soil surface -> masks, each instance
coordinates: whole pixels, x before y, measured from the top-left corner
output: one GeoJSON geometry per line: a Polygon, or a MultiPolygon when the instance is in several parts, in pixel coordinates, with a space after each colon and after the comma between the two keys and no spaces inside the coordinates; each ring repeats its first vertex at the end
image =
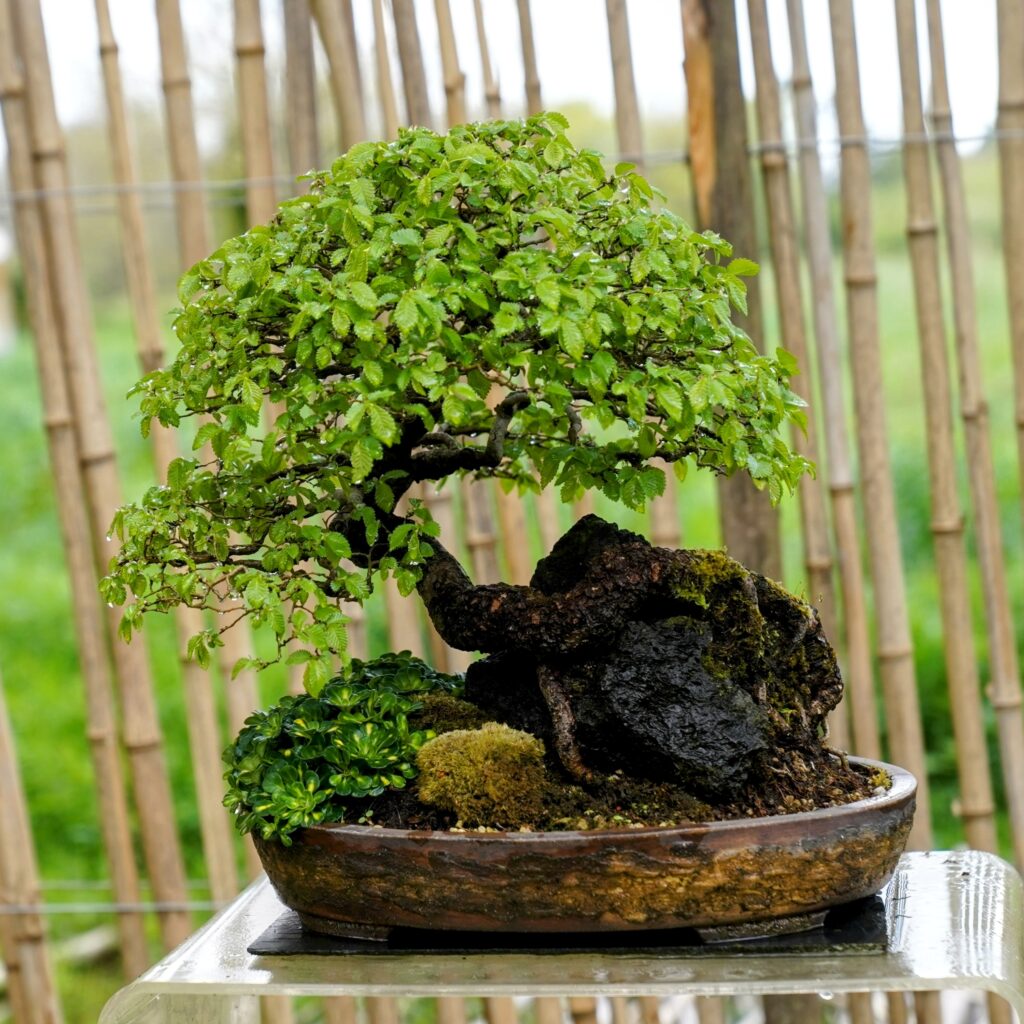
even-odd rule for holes
{"type": "MultiPolygon", "coordinates": [[[[844,755],[825,749],[814,759],[790,752],[779,752],[766,762],[761,776],[751,779],[740,797],[727,804],[712,807],[671,784],[631,779],[618,772],[584,786],[566,782],[561,788],[554,786],[546,796],[544,817],[528,825],[530,831],[555,831],[652,826],[672,826],[695,822],[796,813],[865,799],[888,785],[890,781],[847,761],[844,755]]],[[[453,813],[420,803],[415,784],[404,790],[390,790],[361,804],[361,814],[369,823],[390,828],[447,830],[462,827],[476,827],[504,831],[512,826],[464,826],[453,813]]],[[[348,820],[355,820],[361,816],[353,813],[348,820]]]]}

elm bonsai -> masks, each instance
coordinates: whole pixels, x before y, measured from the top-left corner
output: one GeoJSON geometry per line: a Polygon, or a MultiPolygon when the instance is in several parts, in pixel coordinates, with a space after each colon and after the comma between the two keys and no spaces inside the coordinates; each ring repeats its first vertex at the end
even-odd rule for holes
{"type": "MultiPolygon", "coordinates": [[[[524,493],[554,486],[566,502],[592,489],[637,510],[664,491],[666,466],[682,480],[690,467],[747,474],[776,501],[810,467],[783,439],[784,427],[803,423],[802,403],[787,386],[796,364],[784,349],[761,355],[730,317],[745,306],[744,278],[758,269],[712,232],[698,233],[656,202],[656,191],[627,163],[607,171],[599,154],[570,144],[563,116],[548,112],[528,119],[459,126],[443,136],[422,128],[402,131],[397,141],[359,144],[310,181],[310,193],[285,202],[272,222],[228,241],[183,277],[175,330],[182,346],[174,362],[137,384],[144,433],[153,422],[191,432],[194,455],[173,461],[166,482],[119,512],[113,526],[122,544],[103,587],[107,601],[126,605],[122,629],[127,638],[148,614],[181,605],[227,613],[190,640],[189,653],[205,665],[226,628],[247,620],[273,637],[273,654],[252,663],[305,662],[305,686],[328,733],[354,713],[331,680],[334,657],[346,658],[346,620],[339,601],[364,601],[381,579],[392,575],[405,595],[416,590],[449,645],[490,655],[471,669],[464,694],[490,717],[539,736],[571,786],[607,788],[622,768],[660,785],[682,777],[691,793],[724,806],[738,799],[753,766],[766,764],[779,747],[819,757],[824,714],[838,701],[841,682],[814,611],[717,552],[667,552],[595,519],[578,524],[541,564],[530,586],[472,585],[420,500],[401,500],[415,484],[459,476],[493,478],[524,493]],[[653,646],[667,654],[643,691],[664,720],[637,722],[637,697],[615,696],[615,676],[653,646]],[[702,771],[705,753],[695,741],[711,720],[685,711],[696,704],[715,713],[728,738],[721,772],[702,771]],[[616,744],[623,716],[634,725],[616,744]]],[[[388,715],[406,730],[399,773],[384,753],[354,774],[353,799],[403,786],[426,733],[407,726],[428,693],[450,686],[397,687],[388,715]]],[[[297,742],[276,711],[253,720],[247,746],[230,754],[234,783],[286,733],[297,742]]],[[[299,810],[247,824],[273,833],[344,812],[324,805],[302,811],[306,782],[285,772],[274,784],[295,794],[299,810]]]]}

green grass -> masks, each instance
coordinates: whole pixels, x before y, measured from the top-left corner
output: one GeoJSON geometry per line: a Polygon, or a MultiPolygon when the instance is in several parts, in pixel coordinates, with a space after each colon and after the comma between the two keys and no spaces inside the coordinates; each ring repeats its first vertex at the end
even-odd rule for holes
{"type": "MultiPolygon", "coordinates": [[[[6,400],[0,406],[0,480],[0,514],[6,542],[0,546],[0,587],[7,598],[0,626],[0,667],[17,738],[42,872],[46,879],[102,879],[105,875],[85,732],[82,684],[77,665],[73,623],[45,443],[34,362],[27,337],[20,338],[14,353],[1,358],[6,400]]],[[[886,167],[876,186],[874,207],[879,256],[881,319],[887,413],[920,691],[929,756],[937,844],[948,847],[962,841],[962,829],[950,809],[956,790],[956,761],[950,725],[937,590],[929,529],[928,483],[919,364],[910,274],[905,252],[903,198],[899,176],[886,167]]],[[[974,265],[978,281],[978,310],[1010,585],[1017,621],[1024,621],[1020,506],[1005,293],[999,242],[998,178],[994,155],[985,151],[966,164],[974,231],[974,265]]],[[[204,873],[172,623],[160,620],[147,627],[178,820],[191,878],[204,873]]],[[[108,403],[115,428],[125,495],[138,496],[151,478],[149,455],[124,395],[137,376],[132,334],[125,309],[108,305],[98,312],[98,339],[108,403]]],[[[692,476],[680,490],[684,541],[696,547],[719,543],[713,480],[692,476]]],[[[95,1019],[98,1006],[119,982],[115,966],[60,971],[70,1021],[95,1019]]],[[[789,587],[803,590],[795,502],[782,507],[789,587]]],[[[963,625],[976,635],[984,680],[987,658],[977,569],[972,557],[975,620],[963,625]]],[[[683,174],[667,167],[655,173],[680,209],[689,210],[683,174]]],[[[383,648],[386,624],[378,601],[370,607],[370,638],[375,652],[383,648]]],[[[55,918],[52,931],[67,935],[101,919],[55,918]]],[[[638,528],[640,519],[598,498],[598,511],[638,528]]],[[[769,333],[776,334],[769,273],[761,279],[769,333]]],[[[280,673],[265,682],[267,695],[281,688],[280,673]]],[[[992,716],[993,778],[1000,789],[992,716]]]]}

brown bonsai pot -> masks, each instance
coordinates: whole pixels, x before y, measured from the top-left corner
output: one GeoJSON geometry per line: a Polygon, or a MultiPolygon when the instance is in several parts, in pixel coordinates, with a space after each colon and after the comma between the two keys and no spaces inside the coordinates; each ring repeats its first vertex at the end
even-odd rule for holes
{"type": "Polygon", "coordinates": [[[263,866],[280,897],[312,931],[382,939],[392,927],[513,932],[583,932],[677,928],[796,931],[830,907],[874,894],[888,881],[903,850],[913,819],[916,781],[908,771],[880,763],[851,759],[856,764],[885,770],[893,782],[886,792],[863,800],[810,812],[680,826],[586,831],[500,833],[413,831],[354,825],[324,825],[297,831],[291,848],[253,835],[263,866]],[[764,927],[783,918],[790,927],[764,927]]]}

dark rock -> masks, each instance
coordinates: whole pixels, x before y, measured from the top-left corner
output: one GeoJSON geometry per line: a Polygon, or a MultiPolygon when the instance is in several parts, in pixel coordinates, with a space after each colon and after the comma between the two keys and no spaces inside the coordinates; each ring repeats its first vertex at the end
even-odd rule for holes
{"type": "Polygon", "coordinates": [[[764,752],[775,746],[811,752],[821,750],[825,718],[841,697],[842,685],[835,657],[814,609],[773,582],[750,571],[720,551],[657,549],[640,537],[590,515],[579,521],[538,565],[529,588],[480,588],[479,617],[488,636],[498,636],[497,622],[510,642],[504,648],[480,644],[477,649],[497,651],[469,669],[466,697],[496,719],[540,737],[571,773],[582,782],[588,770],[623,770],[644,778],[681,784],[708,798],[727,797],[742,786],[764,752]]]}
{"type": "Polygon", "coordinates": [[[745,781],[760,752],[768,749],[771,731],[768,718],[744,689],[727,677],[715,676],[704,666],[704,655],[713,639],[709,624],[683,615],[652,623],[634,622],[624,629],[611,656],[599,662],[582,665],[566,677],[581,755],[587,764],[606,773],[620,769],[633,776],[671,780],[693,794],[710,799],[725,799],[735,794],[745,781]]]}
{"type": "Polygon", "coordinates": [[[543,741],[548,749],[552,750],[552,726],[549,711],[538,687],[537,676],[537,661],[530,653],[522,651],[510,651],[491,655],[470,665],[466,673],[464,698],[481,709],[493,720],[532,734],[543,741]]]}

